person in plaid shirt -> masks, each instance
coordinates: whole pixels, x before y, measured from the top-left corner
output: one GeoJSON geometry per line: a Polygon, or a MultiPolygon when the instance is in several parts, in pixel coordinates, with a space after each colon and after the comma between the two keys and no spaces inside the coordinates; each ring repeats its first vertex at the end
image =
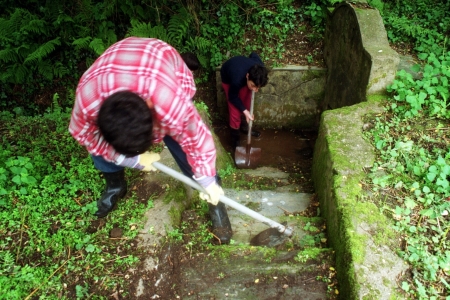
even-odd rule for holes
{"type": "Polygon", "coordinates": [[[231,237],[232,231],[225,206],[218,199],[224,193],[218,182],[215,166],[216,150],[211,132],[202,120],[192,101],[196,89],[192,73],[180,55],[172,46],[158,39],[130,37],[111,45],[82,76],[77,87],[75,102],[69,127],[70,134],[90,153],[95,167],[102,172],[106,182],[106,188],[97,203],[98,209],[95,215],[104,218],[114,207],[119,198],[125,197],[127,186],[124,176],[124,166],[147,171],[156,171],[152,164],[160,159],[159,154],[146,151],[152,144],[164,141],[184,175],[194,178],[208,193],[200,193],[200,197],[208,202],[215,235],[219,237],[222,243],[228,243],[231,237]]]}

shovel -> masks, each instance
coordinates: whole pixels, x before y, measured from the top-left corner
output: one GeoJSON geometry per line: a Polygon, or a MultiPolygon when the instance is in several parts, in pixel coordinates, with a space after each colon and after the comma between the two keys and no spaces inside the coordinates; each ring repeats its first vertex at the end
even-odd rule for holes
{"type": "MultiPolygon", "coordinates": [[[[251,169],[256,168],[260,159],[261,155],[261,148],[255,148],[251,147],[251,142],[252,120],[250,120],[248,127],[248,132],[247,143],[246,147],[236,147],[235,152],[235,163],[238,168],[247,169],[251,169]]],[[[251,102],[250,115],[254,116],[253,115],[254,99],[254,93],[252,90],[251,102]]]]}
{"type": "MultiPolygon", "coordinates": [[[[293,231],[292,227],[287,227],[272,220],[267,218],[256,212],[239,203],[238,203],[223,195],[220,196],[220,201],[225,204],[271,227],[258,234],[258,236],[270,234],[271,236],[275,236],[281,233],[289,237],[292,235],[293,231]]],[[[207,193],[202,186],[201,186],[196,182],[188,177],[168,167],[163,164],[155,161],[152,165],[157,169],[170,176],[183,182],[184,183],[201,192],[207,193]]]]}

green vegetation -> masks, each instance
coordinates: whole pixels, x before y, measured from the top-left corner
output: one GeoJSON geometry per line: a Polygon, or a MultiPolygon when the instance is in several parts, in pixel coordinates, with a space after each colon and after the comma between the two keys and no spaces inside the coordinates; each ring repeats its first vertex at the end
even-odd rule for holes
{"type": "MultiPolygon", "coordinates": [[[[177,0],[145,1],[127,0],[123,1],[85,0],[75,4],[58,1],[48,1],[39,5],[33,1],[3,1],[0,5],[0,66],[2,70],[0,77],[0,110],[20,110],[28,114],[41,113],[52,103],[52,95],[58,92],[61,96],[59,102],[62,107],[72,106],[66,95],[73,92],[66,87],[74,87],[82,74],[103,51],[112,44],[128,36],[150,37],[162,39],[172,45],[180,52],[192,51],[197,55],[204,69],[195,76],[198,83],[207,81],[210,73],[230,56],[243,54],[248,55],[252,51],[257,51],[263,59],[275,62],[285,51],[284,42],[290,34],[298,30],[298,23],[313,18],[318,37],[321,37],[323,18],[310,13],[311,8],[294,6],[292,1],[264,1],[244,0],[232,2],[224,1],[190,1],[186,2],[177,0]]],[[[321,3],[315,10],[325,6],[321,3]]]]}
{"type": "Polygon", "coordinates": [[[374,126],[366,136],[372,142],[378,153],[377,161],[370,170],[365,185],[375,194],[371,198],[386,215],[392,218],[395,224],[394,229],[403,237],[397,253],[411,266],[409,275],[401,279],[400,285],[408,298],[427,299],[449,299],[450,287],[450,246],[449,242],[450,180],[450,154],[449,129],[450,111],[449,107],[450,53],[448,49],[448,34],[450,27],[449,2],[423,1],[399,1],[383,3],[373,0],[381,10],[387,29],[389,39],[394,43],[412,47],[420,60],[414,71],[422,75],[418,79],[403,70],[398,73],[396,79],[388,89],[389,94],[384,115],[374,117],[372,121],[374,126]]]}
{"type": "MultiPolygon", "coordinates": [[[[54,108],[41,116],[33,117],[14,117],[11,113],[1,112],[1,120],[2,144],[0,154],[0,237],[0,299],[24,299],[38,296],[47,299],[56,299],[58,294],[64,291],[67,285],[76,285],[76,291],[69,291],[66,298],[83,298],[87,290],[91,292],[94,287],[88,285],[88,281],[100,281],[98,288],[110,287],[121,283],[124,279],[119,276],[107,276],[104,270],[108,268],[120,269],[130,267],[136,263],[137,259],[130,251],[132,247],[129,241],[136,237],[144,211],[152,207],[152,199],[140,204],[132,195],[130,201],[120,203],[117,210],[113,212],[114,223],[106,223],[96,228],[92,227],[96,220],[92,214],[96,209],[95,201],[103,189],[103,183],[84,149],[73,140],[67,130],[70,113],[61,109],[55,103],[54,108]],[[119,227],[123,232],[122,241],[112,243],[107,237],[113,227],[119,227]],[[71,274],[82,274],[83,278],[76,284],[71,274]],[[121,248],[120,252],[110,251],[118,246],[121,248]]],[[[130,169],[127,177],[136,177],[130,169]]]]}

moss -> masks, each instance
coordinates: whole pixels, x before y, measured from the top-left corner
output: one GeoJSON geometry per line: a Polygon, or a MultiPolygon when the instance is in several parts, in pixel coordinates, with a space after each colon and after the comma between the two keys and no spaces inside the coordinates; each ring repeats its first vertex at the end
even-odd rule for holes
{"type": "Polygon", "coordinates": [[[178,182],[179,183],[168,185],[171,187],[166,193],[163,201],[167,204],[172,201],[176,202],[179,205],[173,205],[169,210],[169,214],[171,218],[171,224],[176,225],[180,224],[183,211],[185,210],[187,205],[186,201],[187,197],[186,190],[182,183],[178,182]]]}
{"type": "Polygon", "coordinates": [[[382,100],[386,100],[387,96],[383,94],[372,94],[367,96],[367,102],[374,102],[378,103],[382,101],[382,100]]]}
{"type": "Polygon", "coordinates": [[[303,82],[310,81],[315,79],[324,77],[324,73],[325,74],[323,70],[308,70],[304,72],[301,78],[302,83],[303,82]]]}

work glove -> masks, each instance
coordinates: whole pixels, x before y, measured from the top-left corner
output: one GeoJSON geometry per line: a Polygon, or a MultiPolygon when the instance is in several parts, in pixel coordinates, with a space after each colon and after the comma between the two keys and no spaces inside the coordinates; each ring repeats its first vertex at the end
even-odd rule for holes
{"type": "Polygon", "coordinates": [[[214,182],[204,189],[207,193],[200,192],[199,197],[203,200],[204,200],[213,205],[217,205],[219,201],[220,196],[225,194],[222,188],[215,182],[214,182]]]}
{"type": "Polygon", "coordinates": [[[160,160],[160,156],[158,153],[150,152],[146,152],[140,155],[139,156],[139,164],[144,168],[141,170],[148,172],[158,170],[154,167],[153,167],[152,163],[160,160]]]}

